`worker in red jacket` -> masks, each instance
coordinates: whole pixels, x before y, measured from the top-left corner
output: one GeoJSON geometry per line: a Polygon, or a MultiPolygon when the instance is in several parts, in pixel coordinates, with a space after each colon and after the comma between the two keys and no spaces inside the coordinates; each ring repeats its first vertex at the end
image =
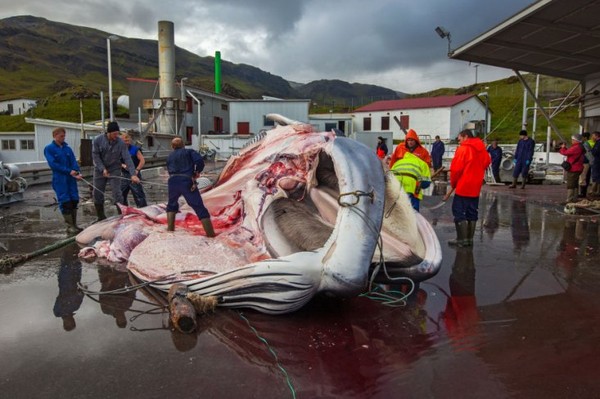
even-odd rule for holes
{"type": "Polygon", "coordinates": [[[485,172],[490,164],[491,159],[482,140],[474,137],[472,132],[468,129],[460,132],[457,139],[459,144],[450,166],[450,181],[452,190],[447,193],[443,200],[448,200],[453,191],[455,193],[452,206],[452,210],[457,233],[457,239],[449,241],[450,246],[467,247],[472,246],[476,223],[478,219],[478,211],[479,197],[484,178],[485,172]]]}
{"type": "Polygon", "coordinates": [[[430,167],[432,166],[431,156],[427,149],[421,145],[419,138],[417,134],[413,129],[409,129],[406,135],[405,141],[397,146],[396,147],[391,157],[389,165],[390,170],[398,160],[403,158],[406,152],[411,152],[422,160],[430,167]]]}

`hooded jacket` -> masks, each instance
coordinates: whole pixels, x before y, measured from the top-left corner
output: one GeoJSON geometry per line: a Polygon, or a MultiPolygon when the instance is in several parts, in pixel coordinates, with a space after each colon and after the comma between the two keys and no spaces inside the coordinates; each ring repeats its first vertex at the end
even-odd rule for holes
{"type": "Polygon", "coordinates": [[[450,166],[450,175],[451,185],[457,195],[468,197],[479,197],[484,178],[485,172],[491,162],[490,156],[486,150],[485,146],[482,140],[478,138],[469,138],[462,142],[456,150],[455,154],[450,166]]]}
{"type": "MultiPolygon", "coordinates": [[[[422,146],[420,142],[419,137],[413,129],[409,129],[406,135],[406,139],[414,139],[417,143],[416,147],[412,152],[413,154],[417,156],[421,159],[431,168],[431,157],[427,149],[422,146]]],[[[397,146],[394,151],[392,155],[390,160],[389,167],[392,168],[396,161],[403,158],[404,154],[411,151],[406,147],[406,140],[397,146]]]]}

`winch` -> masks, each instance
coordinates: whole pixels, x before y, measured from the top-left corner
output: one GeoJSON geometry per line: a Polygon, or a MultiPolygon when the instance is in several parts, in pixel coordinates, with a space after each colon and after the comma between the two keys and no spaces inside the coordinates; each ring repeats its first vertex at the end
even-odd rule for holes
{"type": "Polygon", "coordinates": [[[20,177],[20,172],[18,167],[13,164],[5,164],[0,160],[0,205],[23,200],[23,194],[27,186],[26,180],[22,177],[20,177]]]}

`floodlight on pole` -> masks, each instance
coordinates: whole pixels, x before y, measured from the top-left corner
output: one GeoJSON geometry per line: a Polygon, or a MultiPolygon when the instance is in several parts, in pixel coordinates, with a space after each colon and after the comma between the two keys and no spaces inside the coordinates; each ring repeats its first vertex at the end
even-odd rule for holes
{"type": "Polygon", "coordinates": [[[111,40],[117,40],[119,36],[113,35],[106,38],[107,44],[107,52],[108,74],[108,79],[109,91],[108,95],[109,105],[109,117],[110,121],[114,120],[113,106],[112,101],[113,96],[112,87],[112,68],[111,63],[112,65],[111,58],[111,40]]]}
{"type": "Polygon", "coordinates": [[[448,55],[452,54],[451,53],[451,36],[450,32],[445,29],[444,27],[439,26],[435,28],[435,31],[442,39],[447,38],[448,44],[448,55]]]}

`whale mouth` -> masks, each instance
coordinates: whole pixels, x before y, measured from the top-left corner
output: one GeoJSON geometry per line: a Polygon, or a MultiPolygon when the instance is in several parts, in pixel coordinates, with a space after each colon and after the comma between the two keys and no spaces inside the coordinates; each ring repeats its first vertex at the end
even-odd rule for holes
{"type": "MultiPolygon", "coordinates": [[[[272,202],[263,215],[261,223],[268,252],[275,258],[303,251],[315,251],[323,247],[332,234],[335,227],[334,223],[337,217],[338,210],[330,208],[324,209],[316,205],[312,196],[307,194],[302,186],[302,190],[290,193],[287,197],[278,199],[272,202]]],[[[315,171],[314,185],[309,191],[327,192],[330,198],[337,198],[339,194],[339,186],[332,159],[328,154],[320,152],[318,165],[315,171]]]]}

